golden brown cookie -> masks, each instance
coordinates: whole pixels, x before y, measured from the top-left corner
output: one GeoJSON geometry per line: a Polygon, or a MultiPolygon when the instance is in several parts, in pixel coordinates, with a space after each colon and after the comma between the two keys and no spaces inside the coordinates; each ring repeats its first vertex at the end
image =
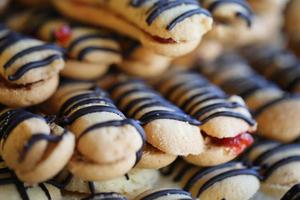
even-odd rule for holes
{"type": "Polygon", "coordinates": [[[211,29],[212,21],[209,12],[203,9],[196,0],[188,1],[176,0],[175,2],[171,1],[166,1],[156,0],[151,2],[127,0],[121,2],[117,0],[110,1],[80,0],[70,0],[60,1],[53,1],[60,12],[67,16],[77,20],[95,25],[107,27],[121,33],[136,39],[140,41],[143,45],[159,54],[170,56],[177,56],[185,54],[193,50],[199,43],[203,35],[211,29]]]}

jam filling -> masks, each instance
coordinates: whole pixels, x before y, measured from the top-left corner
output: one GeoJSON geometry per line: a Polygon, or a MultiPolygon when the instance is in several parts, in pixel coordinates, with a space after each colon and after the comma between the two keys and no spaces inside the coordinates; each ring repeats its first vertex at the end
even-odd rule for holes
{"type": "Polygon", "coordinates": [[[214,145],[219,146],[227,147],[233,150],[236,154],[240,154],[241,153],[248,147],[252,144],[253,144],[254,140],[250,133],[242,133],[234,137],[224,138],[219,138],[208,136],[206,133],[205,136],[210,138],[211,141],[214,145]]]}
{"type": "MultiPolygon", "coordinates": [[[[148,35],[155,41],[159,43],[169,44],[176,43],[176,41],[171,38],[164,38],[157,36],[152,35],[145,31],[137,27],[137,28],[141,30],[144,33],[148,35]]],[[[75,5],[76,3],[76,6],[91,6],[87,4],[89,3],[84,2],[81,0],[72,0],[75,5]]],[[[133,23],[130,22],[125,19],[121,19],[124,20],[128,23],[131,24],[131,25],[136,27],[133,23]]],[[[117,16],[120,18],[121,18],[121,16],[117,16]]],[[[93,7],[95,7],[94,5],[93,7]]]]}
{"type": "Polygon", "coordinates": [[[53,34],[58,43],[63,44],[65,43],[70,39],[71,35],[71,28],[67,25],[63,25],[58,28],[54,30],[53,34]]]}

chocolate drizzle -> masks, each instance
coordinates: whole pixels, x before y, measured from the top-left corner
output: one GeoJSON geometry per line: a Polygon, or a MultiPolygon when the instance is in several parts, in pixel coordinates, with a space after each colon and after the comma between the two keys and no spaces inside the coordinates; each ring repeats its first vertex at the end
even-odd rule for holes
{"type": "MultiPolygon", "coordinates": [[[[22,200],[30,200],[29,193],[28,195],[27,191],[29,188],[30,187],[26,187],[23,182],[21,182],[11,170],[4,166],[3,160],[0,160],[0,176],[4,178],[0,178],[0,188],[1,186],[10,185],[15,185],[16,189],[18,192],[22,200]]],[[[38,184],[38,185],[44,193],[44,194],[48,200],[50,200],[52,199],[49,191],[47,187],[44,183],[43,183],[38,184]]]]}
{"type": "Polygon", "coordinates": [[[222,91],[218,88],[209,84],[209,82],[201,76],[195,73],[191,72],[178,72],[180,73],[175,73],[157,84],[158,89],[165,84],[168,84],[168,85],[168,88],[161,92],[171,101],[181,108],[186,112],[203,123],[208,122],[209,120],[219,116],[225,116],[237,118],[241,119],[246,122],[250,125],[254,125],[255,123],[250,114],[246,115],[236,110],[237,108],[244,109],[247,113],[247,108],[243,105],[237,102],[230,101],[228,96],[222,91]],[[168,82],[172,82],[169,85],[168,82]]]}
{"type": "Polygon", "coordinates": [[[267,78],[275,82],[279,85],[284,89],[289,91],[293,91],[295,87],[299,84],[300,74],[300,63],[296,56],[291,52],[285,49],[278,48],[273,46],[254,46],[245,50],[244,53],[245,56],[249,61],[254,69],[265,76],[267,78]]]}
{"type": "Polygon", "coordinates": [[[280,200],[296,200],[300,198],[300,184],[297,184],[295,185],[289,189],[287,193],[285,194],[284,195],[280,200]]]}
{"type": "MultiPolygon", "coordinates": [[[[172,0],[174,1],[166,0],[168,1],[162,0],[158,0],[154,1],[152,6],[146,11],[147,16],[146,21],[149,26],[163,13],[180,6],[185,5],[194,5],[195,8],[190,8],[190,9],[183,12],[182,12],[172,20],[169,23],[166,27],[167,30],[170,31],[179,23],[188,18],[194,15],[205,15],[210,17],[210,13],[206,10],[200,7],[198,1],[194,0],[172,0]]],[[[130,5],[136,8],[141,7],[146,3],[149,1],[141,0],[130,0],[130,5]]]]}
{"type": "MultiPolygon", "coordinates": [[[[8,75],[8,80],[11,81],[15,81],[19,79],[29,71],[36,68],[46,67],[50,64],[54,62],[56,60],[62,59],[62,49],[54,45],[50,44],[42,44],[44,43],[38,44],[37,45],[22,49],[20,51],[16,52],[11,52],[12,56],[4,63],[3,68],[6,70],[13,65],[20,59],[24,58],[26,56],[34,53],[52,50],[53,52],[49,53],[47,57],[37,60],[30,62],[29,59],[26,63],[22,65],[17,68],[15,73],[10,75],[8,75]]],[[[8,32],[8,34],[1,38],[0,45],[0,54],[2,53],[14,45],[18,45],[19,42],[25,41],[27,40],[29,44],[32,41],[36,41],[36,40],[23,36],[17,33],[12,32],[8,32]]]]}
{"type": "Polygon", "coordinates": [[[115,114],[122,118],[122,119],[111,120],[97,123],[94,124],[85,129],[79,136],[76,141],[78,141],[87,134],[95,130],[107,127],[118,127],[126,125],[130,125],[134,127],[139,134],[143,142],[143,144],[136,154],[136,165],[141,158],[141,152],[146,141],[146,137],[142,128],[138,123],[138,122],[132,119],[127,119],[121,111],[117,108],[109,97],[107,93],[102,90],[99,87],[93,86],[86,90],[78,91],[72,96],[64,102],[60,108],[59,115],[60,120],[59,120],[61,124],[66,126],[72,124],[76,120],[83,116],[93,113],[99,113],[106,112],[115,114]]]}
{"type": "Polygon", "coordinates": [[[69,54],[76,54],[74,53],[76,52],[72,53],[78,46],[83,45],[86,47],[82,48],[81,48],[77,55],[76,59],[80,60],[80,61],[84,60],[86,56],[90,53],[94,53],[96,51],[105,52],[109,52],[115,54],[120,54],[120,51],[116,48],[111,47],[107,47],[100,45],[95,44],[93,45],[85,46],[84,43],[85,42],[89,42],[89,40],[95,40],[99,39],[104,40],[102,39],[109,40],[114,40],[114,37],[108,35],[97,33],[92,33],[88,34],[84,34],[75,38],[72,40],[71,41],[67,48],[69,54]]]}
{"type": "Polygon", "coordinates": [[[190,193],[180,189],[163,189],[161,190],[155,191],[147,195],[140,198],[139,200],[153,200],[163,198],[164,196],[172,198],[172,195],[177,196],[179,195],[183,197],[180,197],[180,200],[184,199],[185,200],[192,200],[191,194],[190,193]]]}
{"type": "Polygon", "coordinates": [[[273,172],[282,167],[291,163],[296,162],[300,162],[300,154],[296,152],[298,151],[296,150],[300,150],[300,144],[281,144],[274,142],[262,140],[261,142],[257,142],[248,152],[245,156],[247,157],[254,151],[260,151],[260,154],[256,155],[255,159],[249,160],[248,158],[248,162],[251,162],[252,165],[261,167],[260,168],[260,172],[265,181],[266,180],[271,176],[273,172]]]}
{"type": "Polygon", "coordinates": [[[197,186],[197,193],[196,197],[200,197],[203,192],[216,183],[235,176],[244,175],[254,176],[255,177],[260,178],[260,177],[257,171],[251,168],[244,167],[240,162],[231,162],[212,167],[206,167],[195,170],[197,167],[179,160],[176,161],[176,162],[167,167],[167,169],[161,169],[163,175],[170,175],[174,176],[173,181],[179,182],[185,179],[185,176],[189,176],[189,179],[185,183],[183,187],[184,191],[190,191],[195,190],[194,186],[197,186]],[[209,179],[204,182],[200,185],[198,184],[201,179],[205,179],[206,176],[210,176],[213,173],[217,173],[209,179]],[[196,171],[191,175],[193,176],[188,175],[190,171],[196,171]]]}
{"type": "Polygon", "coordinates": [[[122,90],[114,99],[118,106],[123,111],[130,117],[138,120],[144,125],[154,120],[159,119],[170,119],[187,122],[194,125],[199,125],[199,121],[195,120],[184,113],[178,108],[163,98],[157,93],[146,85],[143,81],[135,79],[129,79],[118,82],[107,90],[113,95],[121,90],[122,90]],[[122,105],[124,100],[127,101],[126,105],[122,105]],[[127,99],[130,95],[130,100],[127,99]],[[147,109],[149,111],[144,111],[147,109]],[[150,109],[153,108],[153,110],[150,109]]]}

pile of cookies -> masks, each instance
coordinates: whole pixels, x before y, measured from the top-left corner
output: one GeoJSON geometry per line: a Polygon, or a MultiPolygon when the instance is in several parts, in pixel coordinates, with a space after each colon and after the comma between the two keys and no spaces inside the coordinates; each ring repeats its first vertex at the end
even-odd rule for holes
{"type": "Polygon", "coordinates": [[[300,64],[300,22],[300,0],[2,0],[0,4],[0,110],[0,200],[159,200],[300,200],[300,64]]]}

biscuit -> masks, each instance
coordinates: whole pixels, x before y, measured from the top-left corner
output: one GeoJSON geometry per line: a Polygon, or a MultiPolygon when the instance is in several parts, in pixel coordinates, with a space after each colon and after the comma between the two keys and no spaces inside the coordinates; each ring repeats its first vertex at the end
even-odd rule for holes
{"type": "Polygon", "coordinates": [[[245,61],[240,56],[232,54],[226,54],[217,59],[216,61],[206,65],[199,66],[200,70],[215,83],[227,92],[231,94],[237,94],[243,97],[248,107],[253,113],[255,118],[258,123],[258,135],[283,142],[290,142],[296,139],[300,136],[300,128],[299,124],[296,120],[300,114],[300,105],[299,96],[284,92],[275,85],[254,72],[245,61]]]}
{"type": "Polygon", "coordinates": [[[0,159],[0,199],[5,199],[28,200],[59,200],[61,199],[61,195],[60,190],[56,187],[50,184],[45,183],[41,183],[35,186],[28,187],[27,185],[18,179],[12,171],[8,168],[6,166],[2,159],[1,161],[0,159]]]}
{"type": "Polygon", "coordinates": [[[9,168],[13,169],[19,179],[29,184],[39,183],[48,179],[56,175],[67,163],[72,156],[75,144],[74,136],[69,132],[53,123],[49,124],[40,116],[21,109],[13,109],[1,107],[0,116],[0,124],[1,134],[0,140],[1,146],[0,151],[1,155],[9,168]]]}
{"type": "Polygon", "coordinates": [[[295,185],[289,189],[287,193],[285,193],[283,197],[282,196],[281,200],[298,200],[296,199],[300,198],[300,184],[297,184],[295,185]]]}
{"type": "Polygon", "coordinates": [[[226,162],[233,159],[252,143],[253,139],[248,133],[254,132],[256,129],[256,124],[244,103],[240,97],[234,96],[229,97],[220,89],[214,86],[201,76],[194,72],[176,70],[168,73],[156,83],[156,87],[163,95],[190,115],[202,122],[200,126],[202,134],[204,135],[204,151],[198,155],[191,155],[186,157],[186,160],[200,166],[210,166],[226,162]]]}
{"type": "Polygon", "coordinates": [[[190,193],[180,189],[164,188],[166,189],[161,189],[149,190],[137,196],[134,200],[176,200],[180,199],[189,200],[193,200],[190,193]]]}
{"type": "Polygon", "coordinates": [[[292,92],[300,92],[300,70],[299,61],[295,55],[291,52],[286,49],[281,48],[274,46],[261,45],[259,46],[253,46],[245,49],[243,54],[247,59],[253,68],[269,80],[274,82],[280,86],[284,90],[292,92]]]}
{"type": "Polygon", "coordinates": [[[106,27],[138,40],[146,47],[159,54],[167,56],[179,56],[187,53],[193,50],[198,45],[201,40],[203,35],[211,29],[212,23],[212,19],[209,12],[202,8],[196,0],[187,1],[177,0],[174,2],[169,0],[167,1],[156,0],[151,2],[127,0],[120,2],[116,0],[112,1],[89,1],[83,0],[79,1],[72,0],[60,1],[58,0],[53,2],[62,14],[77,20],[99,26],[106,27]]]}
{"type": "Polygon", "coordinates": [[[157,54],[150,50],[144,47],[138,42],[134,40],[127,38],[123,38],[125,39],[121,39],[121,44],[122,48],[123,58],[122,62],[117,65],[118,68],[127,73],[131,75],[147,78],[156,76],[161,74],[167,70],[171,62],[171,58],[157,54]]]}
{"type": "Polygon", "coordinates": [[[173,155],[165,153],[161,151],[149,144],[146,144],[143,150],[142,154],[141,159],[137,165],[136,164],[136,168],[149,169],[158,169],[164,167],[165,167],[174,161],[178,157],[175,155],[173,155]]]}
{"type": "Polygon", "coordinates": [[[59,121],[75,134],[77,146],[76,147],[77,152],[71,160],[68,166],[72,173],[85,180],[99,180],[108,179],[122,175],[129,171],[139,159],[138,153],[141,151],[145,138],[143,130],[135,120],[125,118],[122,112],[118,110],[105,92],[94,85],[78,83],[71,83],[62,85],[47,104],[58,114],[59,121]]]}
{"type": "Polygon", "coordinates": [[[204,200],[217,200],[224,199],[241,200],[250,199],[258,190],[260,185],[258,173],[254,169],[248,168],[241,163],[237,162],[231,162],[212,167],[200,168],[190,164],[185,163],[181,160],[177,160],[176,162],[167,167],[162,169],[161,172],[164,176],[170,176],[174,182],[179,182],[183,189],[190,192],[194,198],[198,198],[204,200]]]}
{"type": "Polygon", "coordinates": [[[299,183],[300,179],[300,174],[298,170],[300,163],[300,144],[281,144],[273,141],[263,140],[254,144],[249,150],[245,156],[250,164],[256,166],[260,166],[260,173],[264,180],[261,183],[261,190],[268,195],[274,198],[279,198],[283,196],[283,194],[287,192],[294,184],[299,183]]]}
{"type": "Polygon", "coordinates": [[[118,193],[130,199],[143,192],[147,190],[151,189],[158,183],[159,179],[159,171],[152,169],[133,169],[124,176],[119,177],[104,181],[84,181],[66,171],[64,171],[60,174],[53,180],[50,181],[51,184],[53,184],[62,189],[69,192],[75,192],[81,194],[87,195],[91,195],[104,192],[113,192],[118,193]]]}
{"type": "Polygon", "coordinates": [[[127,200],[127,198],[117,193],[111,192],[100,192],[102,193],[97,193],[89,195],[85,195],[76,193],[67,193],[63,195],[63,199],[66,200],[109,200],[127,200]]]}
{"type": "Polygon", "coordinates": [[[6,105],[15,107],[22,106],[28,106],[36,104],[46,100],[50,96],[52,95],[58,83],[57,75],[64,66],[63,55],[61,49],[54,45],[45,43],[38,40],[27,37],[11,31],[2,26],[0,29],[0,36],[1,40],[0,45],[0,63],[2,67],[0,72],[1,78],[1,87],[4,91],[1,95],[0,102],[6,105]],[[30,99],[30,95],[26,95],[24,90],[28,91],[28,94],[34,94],[30,99]],[[12,98],[5,97],[7,94],[12,98]],[[39,97],[35,99],[37,93],[39,97]]]}
{"type": "Polygon", "coordinates": [[[156,92],[149,87],[146,83],[139,79],[129,77],[119,74],[121,75],[112,75],[112,83],[106,87],[119,108],[129,117],[139,120],[143,127],[147,136],[147,142],[156,148],[168,154],[177,155],[200,154],[203,147],[203,140],[199,130],[195,125],[199,122],[185,114],[178,108],[163,98],[156,92]]]}
{"type": "Polygon", "coordinates": [[[27,11],[14,14],[6,20],[6,24],[10,27],[15,30],[29,33],[44,41],[50,42],[54,42],[65,49],[67,58],[65,67],[61,72],[62,76],[75,79],[86,80],[95,79],[101,76],[109,69],[109,65],[119,63],[121,60],[121,52],[118,39],[114,34],[103,29],[98,29],[78,24],[72,23],[64,18],[58,17],[49,12],[35,11],[27,11]]]}

